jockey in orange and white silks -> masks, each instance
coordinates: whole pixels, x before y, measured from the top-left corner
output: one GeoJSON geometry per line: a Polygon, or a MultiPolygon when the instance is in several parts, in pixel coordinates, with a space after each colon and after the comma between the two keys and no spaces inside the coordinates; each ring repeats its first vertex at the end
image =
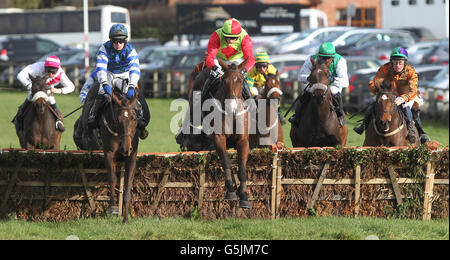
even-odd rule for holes
{"type": "MultiPolygon", "coordinates": [[[[56,104],[56,100],[53,94],[68,94],[74,91],[75,87],[71,80],[67,76],[60,66],[60,59],[56,56],[50,56],[46,58],[45,62],[38,62],[31,64],[27,66],[18,73],[17,78],[21,83],[22,85],[26,87],[28,91],[28,95],[17,117],[20,119],[23,117],[23,113],[25,109],[32,101],[31,87],[32,83],[30,77],[30,75],[34,77],[39,76],[41,77],[48,76],[47,83],[48,88],[47,95],[49,96],[48,100],[50,104],[57,114],[59,114],[56,104]],[[62,88],[56,88],[54,87],[59,84],[61,84],[62,88]]],[[[64,127],[62,122],[58,117],[57,129],[64,132],[64,127]]]]}
{"type": "MultiPolygon", "coordinates": [[[[408,130],[408,134],[407,138],[411,143],[415,143],[415,137],[412,131],[413,131],[414,124],[417,129],[422,143],[431,140],[424,131],[419,115],[419,109],[412,109],[415,102],[420,106],[423,102],[418,91],[418,76],[413,66],[407,63],[408,58],[408,54],[407,50],[401,47],[397,47],[391,52],[390,61],[379,68],[375,77],[369,83],[369,89],[374,95],[378,91],[385,79],[393,82],[393,90],[397,97],[394,102],[396,106],[401,106],[402,110],[406,117],[406,122],[408,130]]],[[[375,102],[371,103],[366,111],[365,117],[361,125],[354,128],[354,131],[361,135],[368,126],[371,118],[374,105],[375,102]]]]}

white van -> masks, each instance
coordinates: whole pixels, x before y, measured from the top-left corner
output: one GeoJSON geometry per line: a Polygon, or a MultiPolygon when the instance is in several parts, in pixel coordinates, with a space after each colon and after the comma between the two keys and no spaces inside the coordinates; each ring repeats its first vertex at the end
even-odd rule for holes
{"type": "Polygon", "coordinates": [[[323,11],[315,9],[301,9],[300,12],[300,25],[301,31],[305,31],[311,29],[321,27],[327,27],[328,25],[327,21],[327,17],[325,13],[323,11]]]}

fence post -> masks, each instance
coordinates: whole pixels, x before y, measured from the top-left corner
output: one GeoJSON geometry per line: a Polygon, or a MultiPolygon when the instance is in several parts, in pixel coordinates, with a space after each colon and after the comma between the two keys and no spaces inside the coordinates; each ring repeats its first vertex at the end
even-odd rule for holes
{"type": "Polygon", "coordinates": [[[158,90],[158,73],[159,72],[155,71],[153,73],[153,97],[159,97],[157,96],[158,90]]]}
{"type": "Polygon", "coordinates": [[[200,166],[200,176],[199,185],[200,185],[199,189],[198,208],[199,212],[201,210],[203,205],[203,201],[205,185],[205,166],[206,165],[202,164],[200,166]]]}
{"type": "Polygon", "coordinates": [[[278,157],[278,153],[274,153],[273,155],[272,164],[272,173],[271,192],[271,219],[275,219],[276,217],[276,211],[277,191],[277,175],[278,157]]]}
{"type": "Polygon", "coordinates": [[[277,177],[276,184],[277,182],[276,195],[276,218],[278,219],[280,216],[280,207],[281,201],[282,183],[282,169],[281,162],[280,158],[277,157],[277,170],[276,168],[277,173],[277,177]]]}
{"type": "Polygon", "coordinates": [[[171,86],[172,82],[171,78],[171,74],[172,73],[168,72],[166,74],[166,97],[169,98],[171,97],[171,86]]]}
{"type": "Polygon", "coordinates": [[[424,199],[423,208],[423,220],[429,220],[431,219],[432,199],[433,195],[434,177],[434,169],[432,166],[432,162],[428,162],[427,165],[427,169],[425,183],[424,199]]]}
{"type": "Polygon", "coordinates": [[[355,170],[355,216],[356,218],[359,214],[361,198],[360,195],[361,174],[361,167],[360,165],[356,165],[355,170]]]}

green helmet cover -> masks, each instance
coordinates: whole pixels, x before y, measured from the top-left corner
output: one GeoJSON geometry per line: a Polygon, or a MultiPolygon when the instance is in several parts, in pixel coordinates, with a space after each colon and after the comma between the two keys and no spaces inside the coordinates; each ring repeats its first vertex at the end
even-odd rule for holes
{"type": "Polygon", "coordinates": [[[336,50],[334,45],[330,42],[325,42],[320,45],[320,46],[318,55],[320,56],[327,57],[331,57],[335,55],[336,54],[336,50]]]}

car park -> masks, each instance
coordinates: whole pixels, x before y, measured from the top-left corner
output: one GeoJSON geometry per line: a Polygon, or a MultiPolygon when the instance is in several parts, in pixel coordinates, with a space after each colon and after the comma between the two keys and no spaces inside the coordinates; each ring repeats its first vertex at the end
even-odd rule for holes
{"type": "Polygon", "coordinates": [[[322,27],[308,30],[303,32],[293,33],[288,36],[284,37],[282,36],[279,41],[275,41],[272,45],[268,47],[268,53],[271,54],[296,53],[305,46],[314,43],[322,42],[331,35],[337,32],[348,31],[354,27],[334,26],[335,27],[322,27]]]}
{"type": "Polygon", "coordinates": [[[49,39],[46,39],[35,36],[22,36],[20,37],[8,37],[4,40],[0,41],[0,50],[6,50],[9,60],[9,62],[24,63],[30,63],[34,62],[42,56],[50,52],[53,52],[71,49],[61,45],[49,39]]]}

